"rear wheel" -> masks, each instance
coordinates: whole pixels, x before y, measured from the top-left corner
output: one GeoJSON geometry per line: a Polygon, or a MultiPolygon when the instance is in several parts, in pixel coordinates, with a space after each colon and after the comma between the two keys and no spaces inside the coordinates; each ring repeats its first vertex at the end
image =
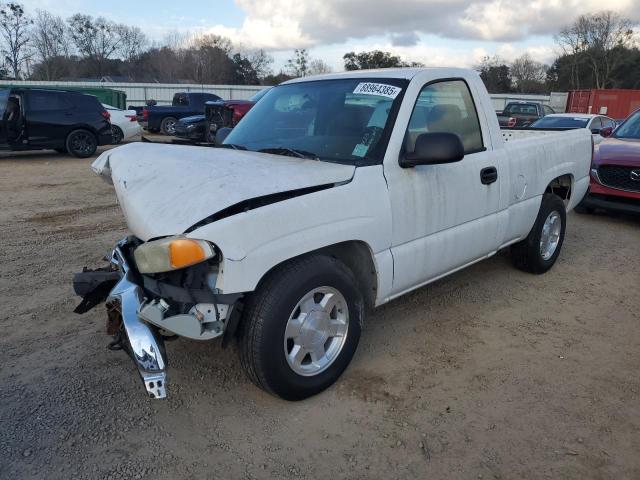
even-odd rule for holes
{"type": "Polygon", "coordinates": [[[351,361],[358,344],[363,316],[363,300],[352,272],[341,262],[331,257],[320,255],[315,255],[290,262],[269,275],[249,300],[240,330],[240,355],[242,364],[251,380],[258,386],[271,393],[288,400],[300,400],[321,392],[336,381],[351,361]]]}
{"type": "Polygon", "coordinates": [[[535,223],[527,238],[511,247],[511,254],[514,265],[518,268],[531,273],[541,274],[549,270],[555,263],[560,253],[564,238],[566,226],[566,210],[565,205],[561,198],[554,194],[546,193],[543,196],[541,206],[535,223]]]}
{"type": "Polygon", "coordinates": [[[175,128],[177,121],[177,119],[173,117],[166,117],[162,120],[161,125],[161,131],[166,135],[174,135],[175,133],[175,128]]]}
{"type": "Polygon", "coordinates": [[[121,143],[124,137],[123,131],[122,131],[120,127],[114,125],[113,127],[112,125],[113,144],[117,144],[121,143]]]}
{"type": "Polygon", "coordinates": [[[86,158],[91,156],[96,152],[97,146],[97,140],[94,134],[87,130],[79,129],[71,132],[66,139],[66,148],[67,152],[76,157],[81,158],[86,158]]]}

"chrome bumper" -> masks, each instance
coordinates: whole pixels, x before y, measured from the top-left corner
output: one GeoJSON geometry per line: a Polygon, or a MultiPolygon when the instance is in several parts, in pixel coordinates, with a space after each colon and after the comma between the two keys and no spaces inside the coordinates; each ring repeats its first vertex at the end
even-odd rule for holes
{"type": "Polygon", "coordinates": [[[126,336],[128,350],[138,369],[148,394],[152,398],[161,399],[166,397],[166,356],[163,343],[155,328],[140,320],[138,316],[138,311],[144,300],[142,288],[135,284],[132,278],[133,274],[119,246],[113,250],[110,262],[120,270],[122,277],[111,291],[107,299],[107,304],[113,305],[121,313],[123,330],[126,336]]]}

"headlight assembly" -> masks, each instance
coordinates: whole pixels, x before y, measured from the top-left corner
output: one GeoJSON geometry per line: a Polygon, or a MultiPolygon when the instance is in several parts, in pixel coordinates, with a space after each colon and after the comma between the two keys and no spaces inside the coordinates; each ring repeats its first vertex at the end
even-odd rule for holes
{"type": "Polygon", "coordinates": [[[192,239],[183,237],[169,237],[158,240],[145,243],[135,249],[133,254],[139,273],[157,273],[170,271],[180,269],[200,263],[212,258],[216,255],[214,248],[208,241],[192,239]]]}

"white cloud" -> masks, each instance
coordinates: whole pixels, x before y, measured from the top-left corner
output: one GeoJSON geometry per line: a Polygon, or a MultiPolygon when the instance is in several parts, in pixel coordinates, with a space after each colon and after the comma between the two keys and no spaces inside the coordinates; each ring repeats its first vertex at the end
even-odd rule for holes
{"type": "Polygon", "coordinates": [[[551,35],[580,14],[599,11],[604,8],[616,11],[640,21],[640,3],[636,0],[609,0],[604,6],[601,0],[533,0],[525,2],[518,0],[406,0],[399,2],[375,0],[235,0],[245,12],[247,17],[239,28],[231,28],[219,25],[210,29],[214,33],[224,34],[250,47],[260,47],[274,50],[310,47],[315,45],[343,43],[350,39],[358,39],[373,36],[387,36],[408,40],[411,33],[434,34],[447,38],[492,41],[520,41],[531,35],[551,35]]]}

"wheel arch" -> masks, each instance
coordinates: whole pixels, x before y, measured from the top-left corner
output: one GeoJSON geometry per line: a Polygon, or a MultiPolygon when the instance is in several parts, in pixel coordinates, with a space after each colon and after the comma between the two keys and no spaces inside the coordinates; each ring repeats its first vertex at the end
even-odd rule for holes
{"type": "Polygon", "coordinates": [[[325,255],[335,258],[345,264],[353,274],[356,279],[358,287],[362,293],[367,307],[372,309],[375,305],[378,292],[378,270],[373,252],[371,248],[366,242],[359,240],[350,240],[329,245],[302,253],[274,265],[265,272],[260,278],[255,288],[257,291],[267,278],[289,263],[313,255],[325,255]]]}
{"type": "Polygon", "coordinates": [[[556,177],[549,182],[545,188],[544,193],[550,193],[559,196],[565,203],[565,205],[569,205],[574,189],[574,178],[572,174],[569,173],[562,175],[556,177]]]}
{"type": "Polygon", "coordinates": [[[90,125],[86,124],[75,124],[67,130],[65,137],[65,143],[66,145],[66,140],[69,136],[72,133],[78,130],[86,130],[90,132],[96,137],[96,141],[99,142],[99,137],[98,133],[96,129],[90,125]]]}

